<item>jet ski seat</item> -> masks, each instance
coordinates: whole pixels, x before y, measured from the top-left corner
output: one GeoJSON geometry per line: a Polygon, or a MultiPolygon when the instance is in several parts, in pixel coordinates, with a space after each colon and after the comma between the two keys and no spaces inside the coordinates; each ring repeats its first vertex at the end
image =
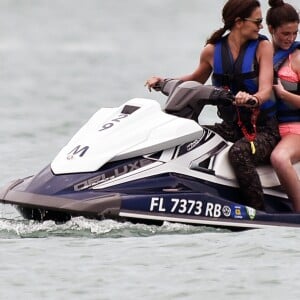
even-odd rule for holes
{"type": "MultiPolygon", "coordinates": [[[[228,157],[228,152],[231,147],[227,147],[217,155],[214,162],[213,167],[216,176],[223,179],[230,180],[235,180],[234,172],[229,162],[228,157]]],[[[270,188],[280,186],[280,183],[275,172],[271,166],[272,165],[264,165],[257,167],[257,169],[263,188],[270,188]]],[[[300,161],[293,165],[296,169],[298,174],[300,174],[300,161]]]]}

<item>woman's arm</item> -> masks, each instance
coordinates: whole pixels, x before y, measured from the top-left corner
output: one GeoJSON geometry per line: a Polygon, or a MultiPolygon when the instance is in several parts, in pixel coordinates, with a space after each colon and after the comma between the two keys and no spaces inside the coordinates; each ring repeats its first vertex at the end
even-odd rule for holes
{"type": "MultiPolygon", "coordinates": [[[[197,81],[203,84],[206,82],[210,75],[212,71],[214,50],[214,45],[209,44],[204,47],[204,48],[201,53],[199,63],[196,69],[193,73],[176,78],[183,81],[197,81]]],[[[152,76],[146,81],[145,86],[147,86],[149,90],[150,91],[159,81],[163,80],[163,78],[156,76],[152,76]]]]}
{"type": "Polygon", "coordinates": [[[200,58],[199,63],[197,67],[193,73],[179,77],[178,79],[179,79],[183,81],[197,81],[203,84],[206,82],[211,74],[213,66],[214,45],[210,44],[209,44],[205,46],[200,55],[200,58]]]}
{"type": "Polygon", "coordinates": [[[252,96],[255,96],[258,100],[260,105],[270,98],[272,90],[273,84],[273,48],[270,42],[266,40],[260,42],[257,52],[257,58],[259,66],[258,91],[252,96]]]}

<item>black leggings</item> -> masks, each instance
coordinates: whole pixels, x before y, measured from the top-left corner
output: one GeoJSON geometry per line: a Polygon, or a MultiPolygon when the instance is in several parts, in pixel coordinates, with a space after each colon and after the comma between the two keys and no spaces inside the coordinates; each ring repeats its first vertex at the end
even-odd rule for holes
{"type": "Polygon", "coordinates": [[[275,118],[267,121],[264,126],[257,126],[257,134],[254,143],[256,150],[255,154],[252,154],[251,147],[249,141],[243,136],[241,131],[236,124],[228,124],[224,122],[221,124],[216,124],[212,126],[205,126],[219,134],[225,139],[234,143],[229,151],[229,160],[233,168],[240,187],[240,191],[241,197],[240,202],[244,204],[260,210],[264,210],[264,198],[262,186],[256,168],[257,165],[270,163],[270,156],[272,151],[280,139],[277,122],[275,118]]]}

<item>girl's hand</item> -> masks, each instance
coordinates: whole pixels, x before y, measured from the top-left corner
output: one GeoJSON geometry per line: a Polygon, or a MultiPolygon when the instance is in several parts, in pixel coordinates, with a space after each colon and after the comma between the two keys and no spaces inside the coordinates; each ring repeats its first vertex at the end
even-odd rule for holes
{"type": "Polygon", "coordinates": [[[145,82],[144,86],[146,86],[151,93],[151,89],[155,87],[157,84],[158,83],[164,79],[159,77],[153,76],[151,77],[145,82]]]}
{"type": "Polygon", "coordinates": [[[286,91],[283,86],[279,78],[278,77],[277,84],[275,85],[273,85],[273,87],[275,91],[277,96],[282,99],[284,98],[284,94],[286,91]]]}

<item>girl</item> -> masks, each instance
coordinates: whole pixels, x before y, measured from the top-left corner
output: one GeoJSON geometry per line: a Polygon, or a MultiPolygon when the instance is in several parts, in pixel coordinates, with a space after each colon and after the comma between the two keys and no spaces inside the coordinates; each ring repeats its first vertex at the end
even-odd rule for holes
{"type": "Polygon", "coordinates": [[[278,100],[278,117],[281,140],[274,150],[271,155],[271,162],[284,189],[293,203],[294,212],[300,212],[300,184],[296,170],[292,167],[294,163],[300,160],[300,43],[295,41],[297,36],[299,24],[299,16],[294,7],[280,0],[269,0],[270,8],[267,13],[266,20],[272,39],[274,50],[274,66],[276,77],[278,77],[277,83],[274,87],[278,100]]]}

